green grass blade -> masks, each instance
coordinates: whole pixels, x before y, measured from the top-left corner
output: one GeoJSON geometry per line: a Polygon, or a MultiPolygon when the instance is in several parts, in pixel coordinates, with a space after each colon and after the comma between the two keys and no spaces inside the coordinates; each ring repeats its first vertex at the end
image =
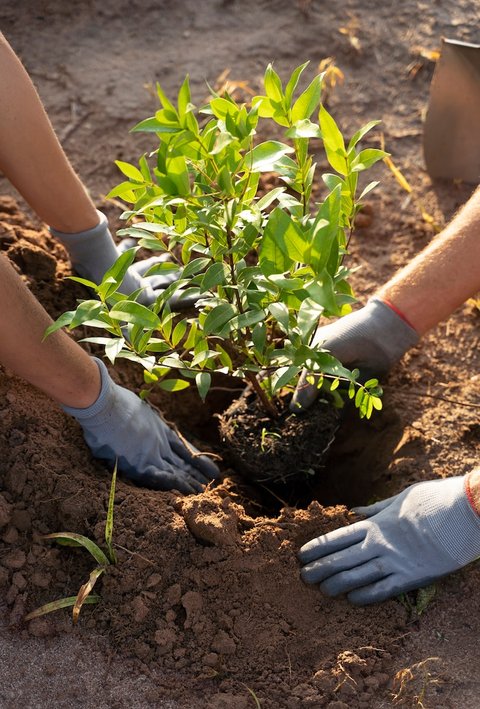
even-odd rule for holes
{"type": "Polygon", "coordinates": [[[255,692],[246,684],[242,682],[240,682],[247,690],[250,694],[253,699],[254,700],[256,709],[262,709],[260,701],[257,696],[255,692]]]}
{"type": "MultiPolygon", "coordinates": [[[[66,597],[46,604],[34,610],[25,617],[25,622],[41,616],[60,609],[74,606],[78,596],[72,596],[70,597],[66,597]]],[[[91,604],[97,603],[102,599],[97,595],[89,595],[84,601],[84,603],[91,604]]]]}
{"type": "Polygon", "coordinates": [[[114,523],[114,508],[115,494],[118,460],[116,460],[112,475],[112,479],[110,489],[106,524],[105,531],[105,538],[108,556],[111,564],[115,564],[117,560],[115,552],[112,543],[114,523]]]}
{"type": "Polygon", "coordinates": [[[62,532],[60,533],[54,533],[43,536],[46,539],[54,539],[61,544],[72,545],[73,542],[87,549],[100,566],[107,566],[111,563],[104,552],[95,543],[85,536],[76,533],[66,532],[62,532]]]}

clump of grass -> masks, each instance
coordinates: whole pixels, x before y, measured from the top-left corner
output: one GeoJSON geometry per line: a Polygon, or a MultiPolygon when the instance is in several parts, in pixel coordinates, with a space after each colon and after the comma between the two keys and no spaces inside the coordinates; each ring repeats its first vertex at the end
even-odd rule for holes
{"type": "Polygon", "coordinates": [[[61,532],[44,535],[43,539],[52,539],[62,546],[82,547],[88,551],[98,564],[91,572],[87,581],[81,586],[76,595],[62,598],[48,603],[34,610],[25,617],[27,621],[67,607],[73,607],[72,612],[73,625],[77,623],[83,604],[97,604],[102,598],[98,595],[92,594],[95,584],[109,566],[115,564],[117,560],[112,541],[114,521],[114,505],[117,469],[117,462],[114,468],[110,487],[105,534],[106,551],[104,551],[92,540],[80,534],[71,532],[61,532]]]}

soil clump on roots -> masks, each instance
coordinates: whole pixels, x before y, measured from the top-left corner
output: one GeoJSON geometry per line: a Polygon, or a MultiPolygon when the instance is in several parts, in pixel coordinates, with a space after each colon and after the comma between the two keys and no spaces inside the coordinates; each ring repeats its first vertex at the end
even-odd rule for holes
{"type": "Polygon", "coordinates": [[[235,470],[257,483],[282,487],[286,490],[304,486],[319,476],[324,468],[327,455],[339,426],[340,417],[339,410],[323,397],[319,397],[309,411],[302,414],[292,413],[289,409],[289,397],[282,397],[278,402],[278,418],[274,419],[265,412],[256,395],[249,391],[232,403],[220,418],[220,433],[224,448],[225,457],[235,470]]]}

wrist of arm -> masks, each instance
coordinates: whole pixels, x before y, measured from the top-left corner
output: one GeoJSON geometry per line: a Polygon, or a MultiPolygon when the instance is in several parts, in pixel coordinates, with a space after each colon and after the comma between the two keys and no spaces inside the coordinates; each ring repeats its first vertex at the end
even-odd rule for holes
{"type": "Polygon", "coordinates": [[[480,468],[472,471],[465,476],[465,492],[471,507],[476,513],[476,514],[480,516],[480,468]]]}

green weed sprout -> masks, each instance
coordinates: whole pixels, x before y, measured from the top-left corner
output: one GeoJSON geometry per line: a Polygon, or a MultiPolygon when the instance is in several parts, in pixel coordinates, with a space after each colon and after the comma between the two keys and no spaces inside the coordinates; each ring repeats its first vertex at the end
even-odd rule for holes
{"type": "Polygon", "coordinates": [[[72,607],[73,624],[77,623],[82,606],[86,604],[96,604],[101,600],[100,596],[91,593],[100,576],[107,570],[108,566],[117,563],[116,555],[112,543],[114,515],[114,504],[117,470],[117,464],[115,464],[110,489],[105,532],[106,553],[94,542],[81,534],[66,532],[54,533],[42,536],[46,539],[54,539],[59,545],[68,546],[83,547],[90,553],[97,563],[96,567],[92,570],[86,583],[81,586],[76,596],[71,596],[47,603],[28,614],[24,619],[27,621],[66,607],[72,607]]]}
{"type": "Polygon", "coordinates": [[[117,290],[139,247],[123,253],[99,285],[78,277],[74,279],[93,289],[99,299],[82,301],[76,309],[62,315],[48,331],[83,324],[106,331],[108,337],[87,337],[87,341],[103,345],[110,362],[123,357],[143,364],[147,386],[155,384],[168,391],[179,391],[195,383],[202,400],[207,395],[214,371],[238,377],[250,384],[272,418],[277,414],[276,398],[283,389],[294,386],[303,367],[336,383],[341,380],[348,382],[348,393],[363,416],[369,417],[374,409],[381,408],[381,390],[375,378],[361,384],[358,370],[350,371],[327,351],[311,343],[319,320],[348,314],[355,299],[348,279],[351,272],[344,263],[362,198],[379,183],[370,181],[357,196],[360,175],[388,154],[379,149],[359,147],[363,138],[379,122],[373,121],[359,129],[346,144],[336,122],[320,102],[323,74],[319,74],[296,96],[298,83],[307,63],[296,68],[285,85],[270,64],[264,75],[265,94],[254,97],[250,106],[236,102],[228,93],[213,95],[199,110],[192,104],[188,76],[183,83],[174,104],[157,84],[160,109],[132,130],[150,133],[159,144],[151,154],[142,156],[137,165],[116,161],[126,179],[109,194],[132,205],[122,216],[131,223],[118,234],[136,238],[140,247],[169,254],[171,260],[152,267],[150,276],[181,268],[181,276],[149,308],[138,302],[139,291],[127,297],[117,290]],[[313,204],[312,195],[316,166],[309,147],[322,148],[333,171],[322,175],[325,191],[324,200],[313,204]],[[167,302],[178,289],[199,297],[194,314],[183,318],[171,312],[167,302]],[[282,129],[285,140],[257,141],[258,122],[270,123],[274,136],[282,129]],[[259,179],[264,172],[276,173],[280,184],[263,195],[259,179]]]}

